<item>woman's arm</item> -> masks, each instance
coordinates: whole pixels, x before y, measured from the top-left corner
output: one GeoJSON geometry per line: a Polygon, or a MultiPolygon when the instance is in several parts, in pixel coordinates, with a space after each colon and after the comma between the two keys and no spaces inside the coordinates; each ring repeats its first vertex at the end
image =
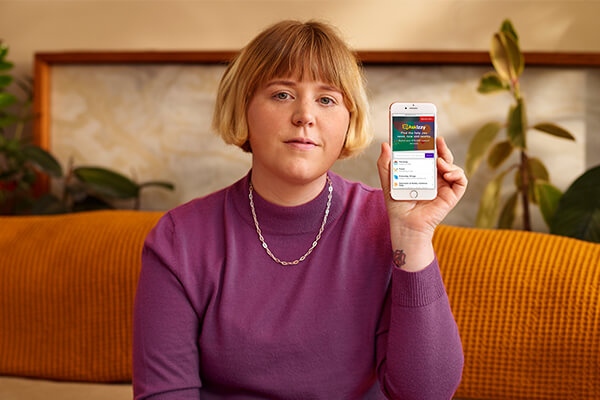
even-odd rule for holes
{"type": "Polygon", "coordinates": [[[377,358],[377,374],[383,391],[389,399],[413,400],[411,399],[448,400],[454,394],[460,381],[463,364],[463,354],[460,339],[440,274],[436,257],[430,264],[417,272],[408,272],[397,268],[393,270],[391,289],[386,300],[376,338],[377,358]]]}
{"type": "Polygon", "coordinates": [[[149,398],[159,400],[182,399],[196,400],[200,399],[199,389],[202,385],[199,372],[199,356],[198,343],[199,319],[186,294],[185,289],[177,274],[177,240],[170,215],[166,214],[146,238],[142,253],[142,266],[135,298],[133,324],[133,382],[134,398],[137,400],[149,398]]]}
{"type": "Polygon", "coordinates": [[[440,136],[437,140],[438,156],[437,196],[434,200],[414,201],[394,201],[389,194],[389,181],[391,150],[387,143],[382,144],[382,153],[377,163],[390,225],[390,236],[393,254],[393,266],[391,292],[387,299],[377,338],[378,375],[383,389],[388,397],[394,399],[412,399],[449,400],[459,384],[464,360],[458,331],[452,315],[432,244],[434,230],[458,202],[466,190],[467,180],[462,170],[453,164],[453,156],[444,140],[440,136]]]}

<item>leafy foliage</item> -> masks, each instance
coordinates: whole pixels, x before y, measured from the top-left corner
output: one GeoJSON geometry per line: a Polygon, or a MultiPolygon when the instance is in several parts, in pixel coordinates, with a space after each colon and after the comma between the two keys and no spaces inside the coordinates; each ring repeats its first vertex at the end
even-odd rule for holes
{"type": "Polygon", "coordinates": [[[541,214],[552,233],[600,243],[600,166],[591,169],[578,178],[567,190],[564,194],[550,182],[548,170],[541,160],[527,155],[527,134],[531,129],[559,138],[574,141],[574,136],[564,128],[550,122],[540,122],[533,125],[528,125],[525,103],[520,91],[519,80],[524,68],[524,58],[519,48],[518,35],[509,19],[502,23],[499,31],[493,35],[491,46],[490,55],[495,71],[486,73],[481,79],[477,90],[484,94],[509,91],[515,102],[510,108],[505,122],[494,121],[484,124],[473,137],[468,150],[465,170],[468,176],[473,175],[487,154],[487,164],[492,169],[497,169],[503,165],[515,151],[520,153],[520,161],[505,169],[487,184],[481,198],[476,223],[477,227],[490,228],[496,227],[506,229],[512,228],[519,203],[523,208],[524,228],[530,231],[529,210],[529,203],[538,204],[541,214]],[[514,169],[514,190],[501,208],[501,191],[504,177],[514,169]],[[505,132],[507,138],[495,144],[493,143],[501,131],[505,132]]]}
{"type": "Polygon", "coordinates": [[[114,171],[98,167],[69,167],[66,177],[59,162],[45,149],[30,143],[30,138],[26,137],[25,124],[34,118],[31,109],[33,102],[33,80],[29,78],[22,80],[15,79],[9,72],[14,65],[5,59],[10,49],[0,41],[0,214],[48,214],[112,208],[111,199],[133,199],[135,208],[139,209],[141,188],[154,186],[173,191],[174,187],[170,182],[154,181],[137,183],[114,171]],[[46,194],[38,198],[34,197],[33,188],[40,174],[47,174],[54,178],[63,179],[63,193],[61,198],[51,194],[46,194]],[[6,90],[12,83],[16,83],[24,93],[24,100],[6,90]]]}

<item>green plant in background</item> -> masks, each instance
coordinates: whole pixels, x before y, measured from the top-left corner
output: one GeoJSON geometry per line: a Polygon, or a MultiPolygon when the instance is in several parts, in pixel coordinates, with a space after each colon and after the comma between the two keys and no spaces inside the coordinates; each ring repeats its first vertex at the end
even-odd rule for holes
{"type": "Polygon", "coordinates": [[[116,201],[128,200],[133,202],[133,209],[139,210],[141,193],[142,189],[154,186],[173,191],[175,186],[169,182],[159,181],[151,181],[138,183],[114,171],[98,167],[74,167],[70,166],[63,183],[63,191],[60,197],[50,193],[41,196],[36,202],[31,210],[33,214],[52,214],[85,211],[105,209],[114,209],[115,207],[112,203],[116,201]]]}
{"type": "Polygon", "coordinates": [[[554,213],[549,216],[548,223],[550,227],[550,233],[576,238],[593,242],[600,243],[600,165],[590,169],[576,179],[559,199],[558,205],[554,213]]]}
{"type": "Polygon", "coordinates": [[[539,158],[527,156],[527,132],[533,129],[556,137],[575,141],[573,135],[563,128],[550,122],[543,122],[528,126],[525,103],[520,91],[519,80],[524,68],[524,58],[519,47],[518,36],[510,20],[505,20],[492,39],[490,55],[495,71],[487,73],[481,78],[478,90],[481,93],[509,92],[516,102],[511,105],[505,122],[489,122],[482,126],[475,135],[470,144],[467,155],[465,171],[469,177],[475,172],[487,154],[487,165],[494,170],[498,169],[514,151],[520,152],[520,162],[506,168],[487,184],[482,195],[476,222],[476,227],[491,228],[495,225],[499,228],[512,228],[520,198],[523,209],[523,226],[525,230],[531,230],[529,206],[530,202],[539,206],[541,213],[551,233],[600,243],[600,166],[590,169],[575,180],[564,194],[557,188],[551,184],[547,169],[539,158]],[[500,199],[502,183],[505,176],[514,170],[515,189],[500,211],[500,199]],[[506,133],[507,139],[492,145],[498,134],[503,128],[506,133]]]}
{"type": "Polygon", "coordinates": [[[13,68],[13,64],[6,60],[9,48],[0,41],[0,215],[23,214],[48,214],[114,208],[112,204],[113,200],[132,200],[134,209],[139,209],[141,189],[154,186],[174,191],[174,187],[170,182],[156,181],[137,183],[118,173],[105,168],[93,167],[69,167],[65,177],[62,167],[50,153],[31,143],[31,137],[26,135],[25,124],[34,118],[31,109],[33,98],[32,79],[17,80],[8,72],[13,68]],[[33,187],[39,173],[45,173],[54,178],[63,178],[63,188],[61,197],[48,193],[36,199],[33,193],[33,187]],[[26,94],[25,100],[20,100],[13,94],[7,91],[8,86],[15,81],[26,94]],[[10,112],[16,108],[17,112],[10,112]]]}
{"type": "Polygon", "coordinates": [[[13,64],[5,59],[8,53],[8,47],[0,42],[0,214],[14,214],[25,213],[32,208],[35,200],[31,191],[37,177],[36,172],[43,172],[56,177],[62,176],[62,169],[54,157],[43,149],[30,143],[31,138],[26,136],[25,124],[34,118],[30,112],[33,101],[32,79],[17,80],[8,72],[13,68],[13,64]],[[13,81],[25,92],[25,100],[20,100],[13,94],[9,93],[6,89],[13,81]]]}
{"type": "Polygon", "coordinates": [[[525,102],[520,89],[519,80],[524,68],[524,58],[519,47],[518,35],[510,21],[506,19],[502,24],[499,32],[495,33],[492,39],[490,55],[495,71],[487,73],[481,78],[478,91],[484,93],[509,92],[514,99],[514,104],[510,106],[506,122],[489,122],[482,126],[475,135],[471,142],[468,150],[465,171],[468,177],[473,174],[487,154],[487,165],[496,171],[509,157],[515,150],[520,153],[520,163],[511,165],[502,171],[487,185],[481,198],[476,223],[476,227],[491,228],[495,225],[499,228],[511,228],[514,222],[517,207],[520,198],[523,211],[523,226],[525,230],[531,230],[531,221],[529,209],[530,202],[539,206],[547,223],[556,210],[562,192],[551,184],[547,169],[539,158],[527,156],[527,132],[532,129],[557,137],[575,141],[573,135],[558,125],[548,122],[543,122],[528,126],[525,102]],[[501,188],[504,177],[514,170],[515,189],[500,211],[501,188]],[[498,134],[503,128],[506,133],[506,139],[492,145],[498,134]]]}

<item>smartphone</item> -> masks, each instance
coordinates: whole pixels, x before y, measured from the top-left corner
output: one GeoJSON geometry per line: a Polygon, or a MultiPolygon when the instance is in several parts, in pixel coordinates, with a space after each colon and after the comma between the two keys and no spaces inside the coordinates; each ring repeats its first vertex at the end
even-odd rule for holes
{"type": "Polygon", "coordinates": [[[437,110],[435,105],[431,103],[411,103],[395,102],[390,105],[389,113],[390,139],[390,146],[392,150],[392,156],[390,170],[390,185],[391,197],[396,200],[433,200],[437,195],[437,150],[436,143],[437,121],[437,110]]]}

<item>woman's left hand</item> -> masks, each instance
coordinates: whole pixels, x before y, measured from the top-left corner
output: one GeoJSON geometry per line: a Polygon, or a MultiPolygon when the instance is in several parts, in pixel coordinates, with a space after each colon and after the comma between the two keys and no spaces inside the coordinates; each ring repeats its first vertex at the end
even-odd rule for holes
{"type": "Polygon", "coordinates": [[[437,137],[437,144],[438,155],[437,162],[437,197],[432,200],[409,200],[397,201],[392,199],[390,193],[390,170],[391,150],[388,143],[382,143],[381,154],[377,162],[380,178],[392,231],[397,230],[420,236],[432,238],[435,228],[456,205],[465,192],[467,185],[467,179],[463,169],[453,164],[453,156],[445,141],[442,137],[437,137]]]}

